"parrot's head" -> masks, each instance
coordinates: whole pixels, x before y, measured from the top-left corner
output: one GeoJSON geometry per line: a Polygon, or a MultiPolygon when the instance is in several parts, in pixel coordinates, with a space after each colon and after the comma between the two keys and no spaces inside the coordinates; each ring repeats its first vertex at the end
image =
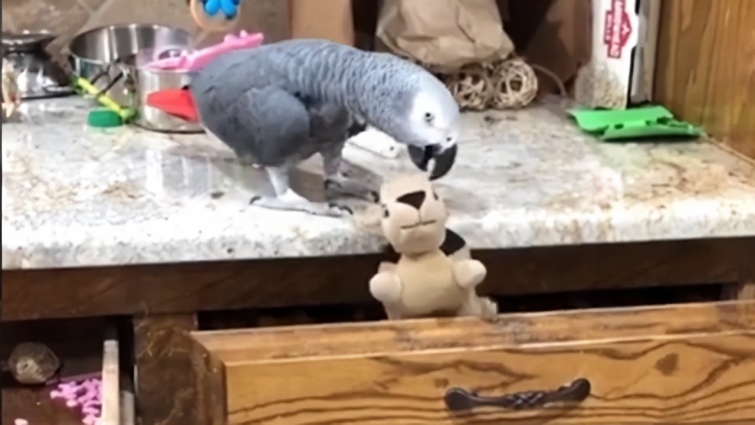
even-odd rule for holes
{"type": "Polygon", "coordinates": [[[431,162],[430,179],[437,179],[448,173],[454,164],[457,152],[457,140],[459,132],[460,113],[458,105],[450,92],[444,84],[429,73],[423,73],[418,80],[418,89],[409,103],[408,120],[408,129],[415,137],[408,140],[408,152],[413,163],[424,171],[428,171],[431,162]]]}
{"type": "Polygon", "coordinates": [[[423,171],[428,171],[432,180],[442,177],[450,171],[456,159],[460,116],[459,108],[451,93],[443,83],[430,73],[415,65],[407,62],[403,65],[412,68],[411,77],[403,80],[397,93],[393,93],[380,107],[381,111],[378,121],[370,123],[400,143],[407,145],[412,162],[423,171]]]}

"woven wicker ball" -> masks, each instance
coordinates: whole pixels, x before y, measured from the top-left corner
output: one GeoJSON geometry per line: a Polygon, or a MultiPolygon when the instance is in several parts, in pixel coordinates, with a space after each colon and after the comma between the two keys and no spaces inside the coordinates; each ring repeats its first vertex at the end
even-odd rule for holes
{"type": "Polygon", "coordinates": [[[11,374],[20,384],[42,384],[53,377],[61,365],[59,358],[44,344],[32,342],[24,342],[17,345],[12,351],[8,360],[8,367],[11,374]]]}
{"type": "Polygon", "coordinates": [[[535,99],[538,89],[538,81],[533,69],[523,60],[519,58],[513,58],[492,64],[488,67],[493,87],[487,106],[496,109],[518,109],[527,106],[535,99]]]}
{"type": "Polygon", "coordinates": [[[493,85],[488,72],[483,65],[477,64],[471,64],[464,67],[456,73],[448,76],[446,84],[462,110],[469,110],[480,111],[486,109],[489,102],[493,85]]]}

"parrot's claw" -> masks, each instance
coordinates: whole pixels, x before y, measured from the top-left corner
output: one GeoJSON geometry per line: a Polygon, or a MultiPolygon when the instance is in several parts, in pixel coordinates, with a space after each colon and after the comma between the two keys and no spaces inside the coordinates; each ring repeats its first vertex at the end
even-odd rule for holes
{"type": "Polygon", "coordinates": [[[310,202],[304,198],[298,199],[287,199],[283,197],[271,197],[253,196],[250,201],[250,205],[271,209],[286,211],[297,211],[315,215],[339,218],[350,216],[354,213],[349,207],[332,203],[318,202],[310,202]]]}
{"type": "Polygon", "coordinates": [[[375,190],[371,189],[362,183],[356,180],[350,179],[341,173],[338,177],[330,177],[325,179],[325,188],[326,196],[331,197],[347,196],[366,200],[375,203],[379,202],[379,193],[375,190]]]}
{"type": "Polygon", "coordinates": [[[344,205],[340,205],[333,203],[328,203],[329,211],[331,211],[335,214],[332,216],[343,217],[353,215],[353,210],[349,207],[344,205]]]}

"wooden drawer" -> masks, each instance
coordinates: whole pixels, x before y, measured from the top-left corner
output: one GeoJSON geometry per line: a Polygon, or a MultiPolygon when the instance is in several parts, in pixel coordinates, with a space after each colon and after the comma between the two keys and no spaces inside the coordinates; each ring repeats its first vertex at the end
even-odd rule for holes
{"type": "Polygon", "coordinates": [[[215,411],[211,423],[305,425],[363,424],[367,425],[462,424],[700,424],[755,423],[755,301],[505,315],[490,323],[474,319],[423,320],[204,332],[193,333],[209,369],[203,388],[205,408],[215,411]],[[552,403],[527,410],[490,406],[452,413],[444,399],[450,388],[460,387],[488,397],[519,393],[504,400],[520,403],[536,402],[540,395],[524,392],[554,389],[582,378],[590,382],[574,389],[567,397],[589,394],[582,402],[552,403]]]}

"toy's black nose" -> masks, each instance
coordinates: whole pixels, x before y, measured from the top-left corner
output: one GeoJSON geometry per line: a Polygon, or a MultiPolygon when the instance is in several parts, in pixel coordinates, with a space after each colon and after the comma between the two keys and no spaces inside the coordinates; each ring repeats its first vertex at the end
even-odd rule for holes
{"type": "Polygon", "coordinates": [[[413,207],[414,208],[419,210],[423,203],[426,197],[426,192],[422,191],[410,192],[412,193],[405,194],[397,198],[397,202],[403,203],[413,207]]]}

